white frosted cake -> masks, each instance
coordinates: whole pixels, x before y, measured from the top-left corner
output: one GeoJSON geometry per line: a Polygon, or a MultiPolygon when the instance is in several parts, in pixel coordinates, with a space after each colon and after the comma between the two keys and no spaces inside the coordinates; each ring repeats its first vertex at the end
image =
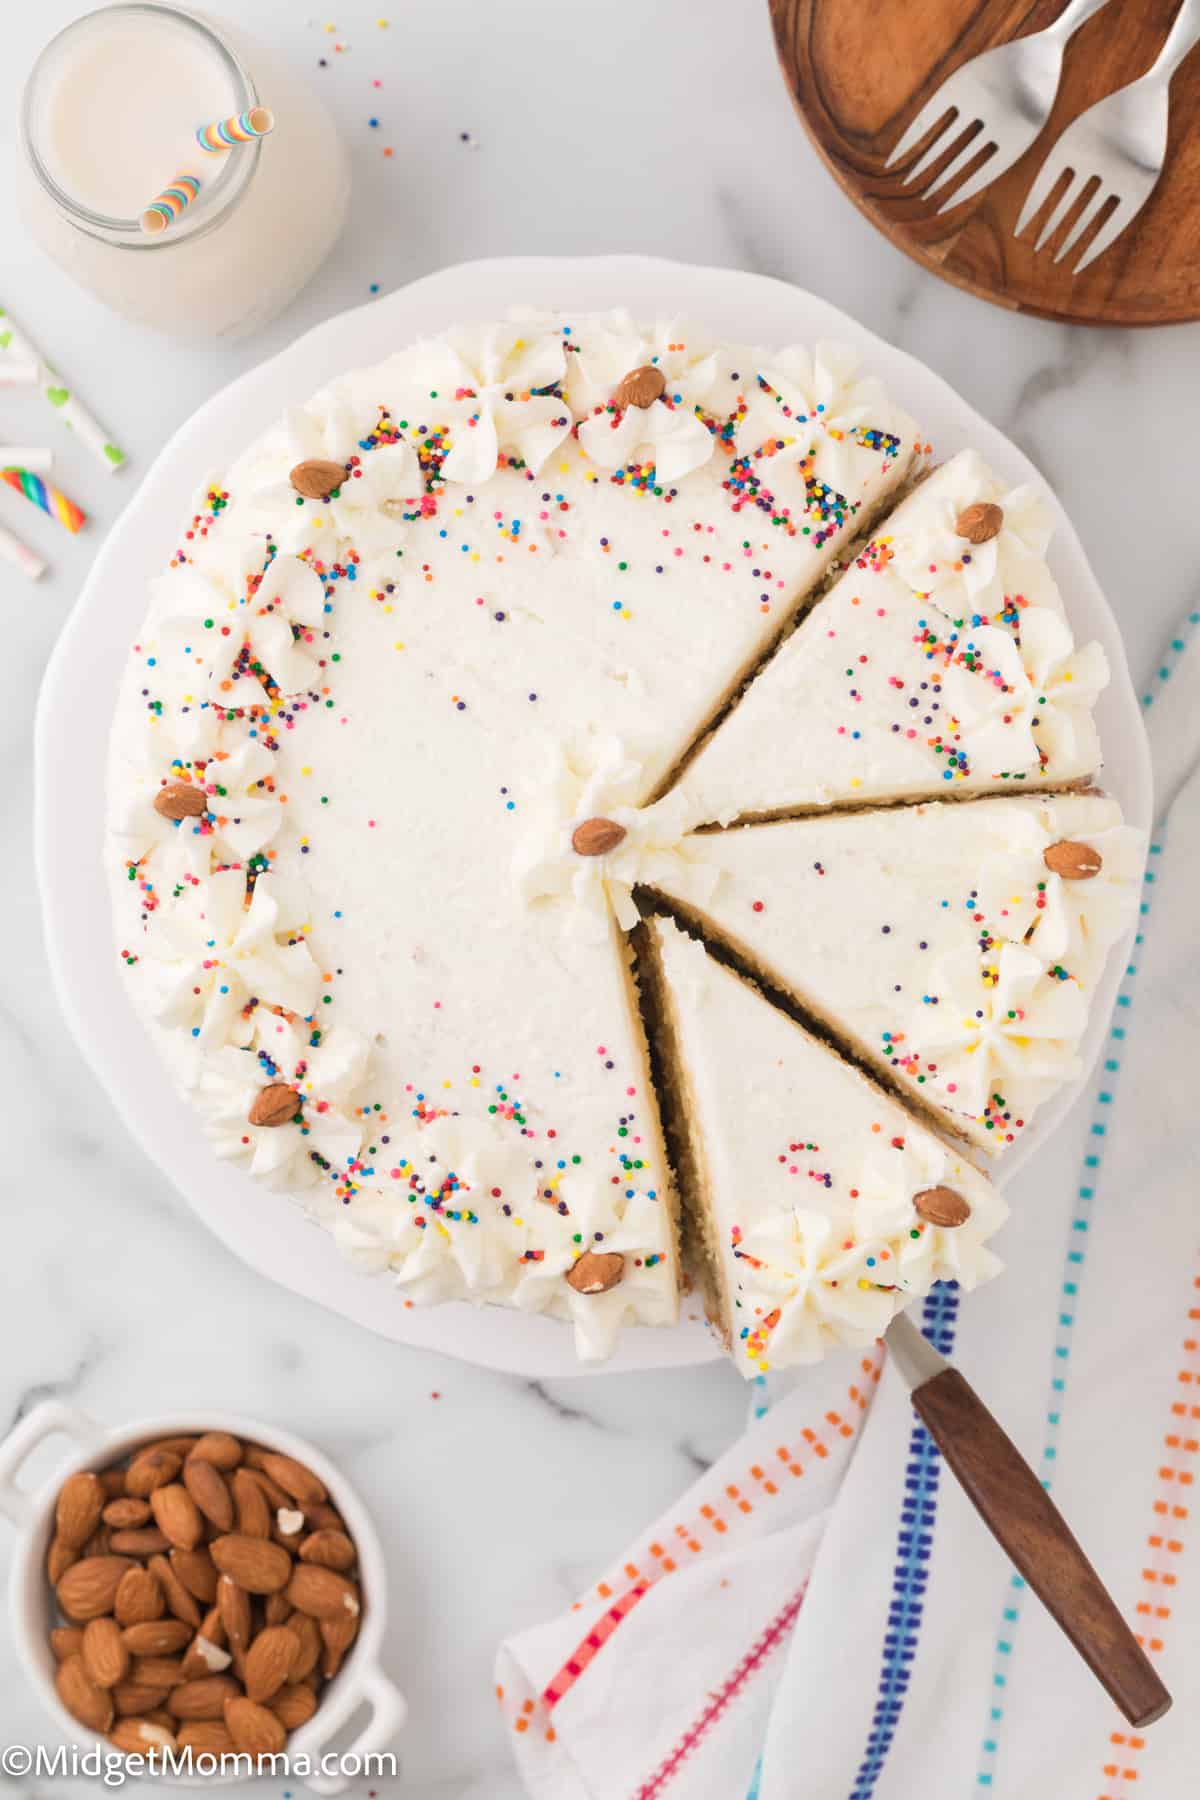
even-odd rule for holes
{"type": "Polygon", "coordinates": [[[1140,851],[1110,800],[1060,791],[1094,781],[1100,756],[1089,710],[1105,676],[1098,646],[1078,647],[1044,557],[1051,511],[1032,489],[1009,491],[969,452],[926,476],[916,427],[846,349],[764,351],[710,341],[682,321],[531,314],[427,341],[333,383],[206,479],[132,652],[113,725],[108,846],[120,949],[133,997],[219,1154],[294,1197],[363,1270],[396,1283],[398,1304],[469,1300],[570,1320],[581,1356],[605,1355],[624,1324],[670,1325],[693,1269],[744,1368],[808,1358],[874,1330],[938,1278],[973,1284],[996,1265],[985,1243],[1004,1209],[963,1143],[1003,1147],[1028,1111],[1071,1073],[1092,987],[1132,902],[1140,851]],[[745,1143],[730,1082],[756,1083],[760,1061],[764,1143],[802,1141],[805,1103],[825,1117],[824,1182],[763,1185],[753,1218],[736,1190],[745,1143]],[[755,1284],[733,1227],[802,1246],[755,1284]],[[979,982],[996,1004],[977,1030],[947,1020],[979,982]],[[724,1015],[748,1035],[723,1076],[711,1032],[724,1015]],[[995,1008],[1035,992],[1042,1026],[1021,1030],[995,1008]],[[639,922],[669,907],[723,964],[663,921],[639,922]],[[860,956],[863,935],[887,923],[891,941],[860,956]],[[880,1161],[880,1132],[906,1147],[880,1161]],[[818,893],[814,862],[836,871],[818,893]]]}

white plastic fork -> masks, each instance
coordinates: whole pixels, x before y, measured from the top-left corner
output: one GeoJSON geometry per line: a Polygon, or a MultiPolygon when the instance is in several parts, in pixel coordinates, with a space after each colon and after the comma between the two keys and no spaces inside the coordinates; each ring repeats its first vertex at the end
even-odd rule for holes
{"type": "Polygon", "coordinates": [[[1047,243],[1089,184],[1097,183],[1054,256],[1055,264],[1066,258],[1105,205],[1113,198],[1117,202],[1072,272],[1078,275],[1125,230],[1148,200],[1162,173],[1168,141],[1169,85],[1176,68],[1200,39],[1200,0],[1184,0],[1162,50],[1149,72],[1091,106],[1066,129],[1051,151],[1031,187],[1015,228],[1018,237],[1037,215],[1066,172],[1071,176],[1037,238],[1035,254],[1047,243]]]}
{"type": "Polygon", "coordinates": [[[938,208],[941,213],[968,200],[1013,165],[1036,139],[1050,114],[1059,84],[1067,39],[1108,0],[1071,0],[1057,20],[1040,32],[1005,43],[972,58],[947,78],[913,121],[889,155],[885,166],[889,168],[916,146],[927,133],[942,122],[933,140],[903,180],[909,186],[926,174],[949,147],[951,137],[960,150],[934,180],[932,191],[952,181],[988,146],[986,161],[938,208]]]}

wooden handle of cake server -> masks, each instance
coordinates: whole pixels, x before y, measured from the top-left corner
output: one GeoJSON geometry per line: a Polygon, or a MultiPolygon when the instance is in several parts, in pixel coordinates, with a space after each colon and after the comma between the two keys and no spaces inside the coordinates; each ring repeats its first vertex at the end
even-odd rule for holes
{"type": "Polygon", "coordinates": [[[913,1406],[973,1505],[1031,1589],[1035,1592],[1129,1722],[1142,1728],[1162,1716],[1171,1706],[1171,1696],[1032,1469],[959,1371],[949,1367],[913,1390],[913,1406]]]}

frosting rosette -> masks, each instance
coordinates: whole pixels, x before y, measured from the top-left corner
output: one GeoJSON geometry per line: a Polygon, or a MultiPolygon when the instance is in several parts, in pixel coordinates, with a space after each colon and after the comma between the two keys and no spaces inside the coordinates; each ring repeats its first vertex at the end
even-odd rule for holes
{"type": "Polygon", "coordinates": [[[267,454],[257,459],[245,505],[248,525],[266,534],[282,552],[308,551],[316,560],[330,566],[353,549],[365,560],[396,549],[406,535],[407,518],[420,511],[424,483],[415,451],[405,438],[379,435],[374,418],[365,426],[340,386],[329,389],[323,403],[288,410],[267,454]],[[326,495],[314,498],[300,493],[290,478],[294,468],[310,460],[342,465],[345,478],[326,495]]]}
{"type": "Polygon", "coordinates": [[[1057,978],[1031,948],[1003,941],[983,958],[970,952],[947,958],[930,979],[931,992],[921,1000],[895,1050],[901,1063],[915,1053],[926,1074],[926,1083],[950,1109],[982,1122],[1002,1107],[1020,1113],[1023,1103],[1031,1106],[1079,1072],[1076,1049],[1086,1024],[1087,1006],[1076,980],[1057,978]]]}
{"type": "Polygon", "coordinates": [[[322,1035],[285,1017],[259,1009],[255,1016],[254,1044],[242,1048],[226,1043],[202,1067],[193,1096],[218,1156],[244,1163],[250,1173],[275,1190],[303,1189],[319,1181],[347,1184],[363,1141],[363,1117],[356,1101],[367,1071],[367,1046],[357,1032],[337,1027],[322,1035]],[[272,1083],[294,1087],[299,1100],[296,1115],[282,1124],[258,1124],[253,1119],[254,1100],[272,1083]]]}
{"type": "Polygon", "coordinates": [[[259,877],[248,900],[246,878],[240,870],[221,870],[153,914],[140,941],[139,957],[151,970],[152,1011],[161,1023],[182,1028],[198,1047],[206,1050],[227,1042],[250,1043],[254,1005],[280,1009],[303,1019],[312,1015],[320,995],[321,975],[302,936],[287,932],[269,876],[259,877]]]}
{"type": "Polygon", "coordinates": [[[206,702],[232,710],[264,703],[267,683],[285,696],[303,691],[319,679],[327,634],[325,619],[330,608],[324,584],[309,562],[288,554],[268,557],[261,540],[250,540],[205,566],[182,565],[151,583],[155,606],[156,682],[171,705],[193,705],[206,702]]]}
{"type": "Polygon", "coordinates": [[[635,800],[646,784],[642,764],[614,737],[596,737],[571,746],[544,746],[537,815],[514,854],[514,878],[518,894],[527,904],[569,900],[575,924],[600,936],[608,931],[609,910],[623,929],[633,929],[640,917],[633,895],[635,886],[668,880],[697,900],[707,899],[721,875],[702,840],[688,836],[690,824],[685,796],[676,790],[651,806],[639,807],[635,800]],[[574,841],[577,829],[600,818],[621,832],[618,842],[601,854],[581,853],[574,841]]]}
{"type": "Polygon", "coordinates": [[[1097,768],[1101,760],[1101,745],[1093,714],[1094,703],[1109,681],[1109,669],[1103,647],[1096,641],[1077,648],[1065,618],[1047,608],[1031,608],[1023,614],[1020,627],[1020,654],[1033,695],[1032,731],[1043,758],[1053,766],[1097,768]]]}
{"type": "Polygon", "coordinates": [[[613,470],[632,465],[653,465],[659,482],[674,482],[708,462],[714,451],[714,437],[701,414],[713,396],[719,365],[718,355],[688,323],[677,318],[661,322],[650,332],[640,330],[627,315],[618,314],[576,355],[570,356],[566,392],[578,424],[578,440],[590,459],[602,468],[613,470]],[[662,375],[662,392],[645,404],[620,404],[621,383],[633,372],[649,367],[662,375]]]}
{"type": "Polygon", "coordinates": [[[898,530],[883,533],[876,541],[890,552],[897,573],[918,594],[927,595],[952,616],[1020,627],[1020,613],[1030,604],[1061,611],[1061,598],[1044,560],[1053,530],[1053,516],[1045,495],[1030,483],[1004,488],[986,469],[981,459],[969,452],[943,467],[942,479],[917,490],[898,530]],[[959,529],[971,507],[999,508],[1000,521],[993,535],[979,543],[959,529]]]}
{"type": "Polygon", "coordinates": [[[814,351],[798,346],[762,356],[746,396],[746,411],[736,426],[735,441],[740,455],[754,459],[779,456],[787,465],[812,462],[815,472],[833,488],[849,494],[853,489],[854,450],[868,446],[871,433],[884,433],[890,412],[882,386],[873,378],[858,375],[859,357],[852,348],[834,343],[819,343],[814,351]]]}
{"type": "Polygon", "coordinates": [[[437,400],[437,413],[450,427],[449,448],[441,467],[442,479],[457,483],[482,483],[494,474],[502,455],[536,473],[570,431],[572,420],[559,388],[566,370],[562,335],[535,323],[510,322],[460,329],[417,346],[412,364],[437,400]]]}

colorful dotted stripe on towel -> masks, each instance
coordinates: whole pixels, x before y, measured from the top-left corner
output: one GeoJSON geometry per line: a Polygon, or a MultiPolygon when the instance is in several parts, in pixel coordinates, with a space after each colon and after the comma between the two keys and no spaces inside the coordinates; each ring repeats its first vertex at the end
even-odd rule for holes
{"type": "MultiPolygon", "coordinates": [[[[866,1748],[851,1795],[851,1800],[870,1800],[882,1771],[899,1721],[910,1680],[922,1620],[935,1522],[941,1457],[925,1427],[917,1421],[911,1431],[893,1582],[876,1704],[866,1748]]],[[[943,1356],[951,1353],[959,1301],[957,1283],[937,1284],[925,1299],[921,1324],[924,1334],[943,1356]]]]}
{"type": "MultiPolygon", "coordinates": [[[[1104,1061],[1082,1174],[1069,1227],[1054,1342],[1045,1439],[1038,1472],[1044,1488],[1051,1491],[1067,1383],[1073,1325],[1086,1266],[1086,1239],[1092,1223],[1092,1207],[1127,1030],[1125,1018],[1132,1004],[1132,984],[1137,965],[1129,965],[1116,1002],[1108,1055],[1104,1061]]],[[[1025,1581],[1014,1571],[1010,1575],[994,1647],[987,1722],[980,1750],[975,1786],[986,1791],[994,1787],[1005,1717],[1005,1698],[1026,1591],[1025,1581]]],[[[1162,684],[1168,681],[1200,623],[1200,610],[1191,611],[1173,638],[1155,676],[1155,685],[1142,696],[1142,707],[1149,711],[1162,684]]],[[[1148,915],[1161,845],[1151,842],[1139,910],[1142,922],[1148,915]]],[[[1134,939],[1135,953],[1144,939],[1140,927],[1134,939]]]]}
{"type": "MultiPolygon", "coordinates": [[[[1190,1517],[1189,1497],[1195,1481],[1200,1450],[1200,1275],[1192,1274],[1183,1345],[1173,1393],[1152,1506],[1152,1523],[1147,1535],[1136,1614],[1136,1635],[1149,1656],[1156,1661],[1162,1653],[1190,1517]]],[[[1110,1733],[1102,1767],[1102,1786],[1097,1800],[1131,1800],[1146,1742],[1141,1735],[1119,1726],[1110,1733]]]]}

